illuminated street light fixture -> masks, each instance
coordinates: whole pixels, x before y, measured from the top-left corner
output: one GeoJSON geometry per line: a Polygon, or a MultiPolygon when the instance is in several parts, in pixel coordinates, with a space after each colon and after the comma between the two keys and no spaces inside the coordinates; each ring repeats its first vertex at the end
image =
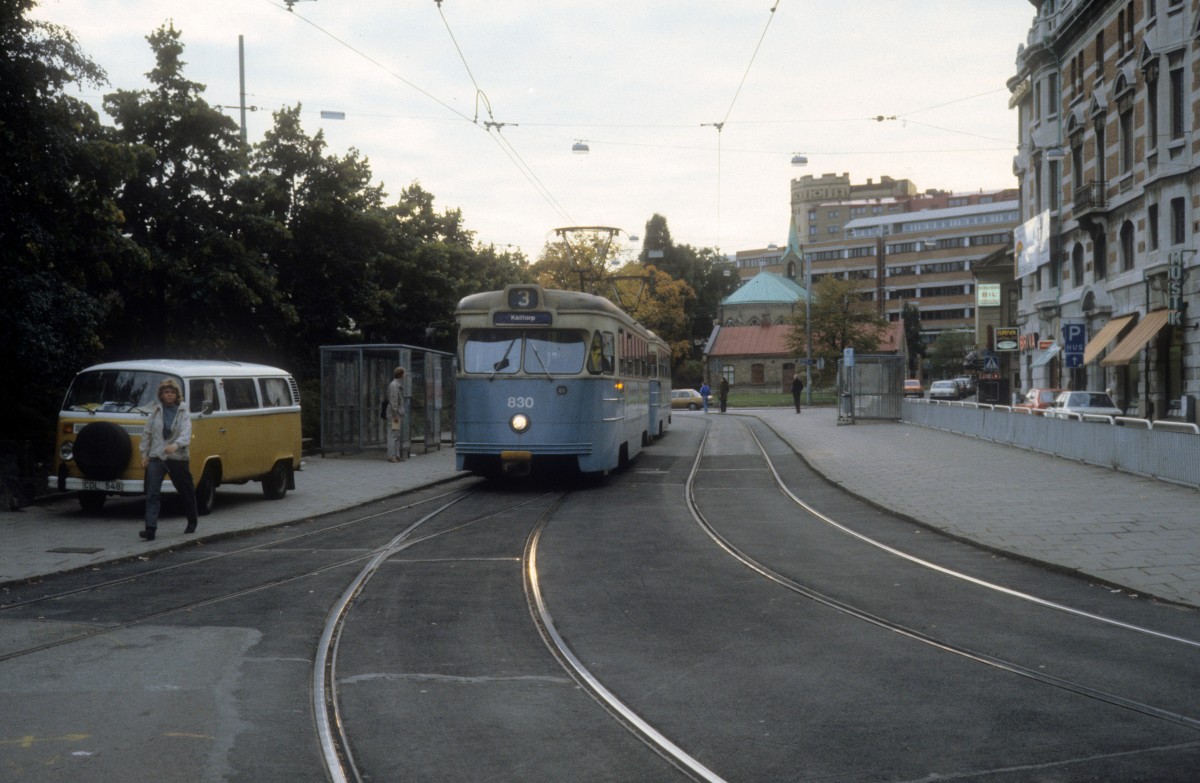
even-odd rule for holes
{"type": "Polygon", "coordinates": [[[803,166],[807,165],[808,161],[807,157],[804,154],[797,153],[792,156],[791,163],[794,166],[803,166]]]}
{"type": "Polygon", "coordinates": [[[587,143],[582,140],[577,140],[572,147],[572,153],[583,155],[589,153],[590,149],[587,143]]]}

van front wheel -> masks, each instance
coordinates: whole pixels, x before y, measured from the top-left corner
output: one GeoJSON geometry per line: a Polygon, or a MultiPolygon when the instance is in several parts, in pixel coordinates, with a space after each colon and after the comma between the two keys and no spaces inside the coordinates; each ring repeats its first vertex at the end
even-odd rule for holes
{"type": "Polygon", "coordinates": [[[288,487],[288,470],[285,462],[281,461],[275,464],[272,469],[262,480],[262,492],[267,499],[276,500],[281,499],[286,495],[288,487]]]}
{"type": "Polygon", "coordinates": [[[212,512],[215,501],[216,475],[214,468],[210,465],[206,467],[200,481],[195,490],[198,516],[207,516],[212,512]]]}

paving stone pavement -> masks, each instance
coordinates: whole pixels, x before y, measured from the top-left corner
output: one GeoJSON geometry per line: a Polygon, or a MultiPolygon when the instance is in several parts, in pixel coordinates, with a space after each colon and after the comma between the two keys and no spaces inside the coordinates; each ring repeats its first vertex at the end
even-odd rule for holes
{"type": "MultiPolygon", "coordinates": [[[[793,409],[732,410],[726,415],[757,416],[787,440],[814,469],[858,496],[921,523],[1013,555],[1070,569],[1135,592],[1200,607],[1200,491],[964,436],[897,422],[863,422],[839,426],[835,410],[817,408],[797,415],[793,409]]],[[[138,555],[208,536],[296,521],[450,479],[456,476],[453,447],[447,446],[393,465],[380,453],[307,458],[304,470],[297,477],[298,489],[279,502],[264,501],[258,484],[220,488],[214,513],[201,519],[197,536],[183,537],[183,518],[163,515],[157,540],[148,544],[137,538],[143,505],[140,499],[111,499],[101,516],[84,514],[72,497],[39,502],[18,512],[0,513],[0,584],[138,555]]]]}
{"type": "Polygon", "coordinates": [[[838,426],[834,411],[816,408],[798,415],[792,410],[755,411],[756,415],[781,434],[819,473],[860,497],[947,533],[1032,560],[1071,569],[1137,593],[1200,607],[1200,490],[987,441],[900,422],[863,422],[838,426]]]}

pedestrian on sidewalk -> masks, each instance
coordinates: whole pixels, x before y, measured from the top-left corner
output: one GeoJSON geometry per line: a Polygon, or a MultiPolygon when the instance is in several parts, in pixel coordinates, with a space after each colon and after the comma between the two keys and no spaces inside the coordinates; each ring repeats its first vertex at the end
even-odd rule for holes
{"type": "Polygon", "coordinates": [[[396,463],[404,460],[403,438],[404,404],[404,385],[405,369],[397,366],[394,370],[394,377],[387,390],[390,423],[387,438],[389,462],[396,463]]]}
{"type": "Polygon", "coordinates": [[[719,387],[719,392],[720,412],[722,413],[726,412],[729,389],[729,383],[727,378],[722,377],[719,387]]]}
{"type": "Polygon", "coordinates": [[[185,534],[194,533],[198,518],[194,484],[190,472],[189,447],[192,431],[189,412],[183,401],[182,389],[173,378],[164,378],[157,388],[157,399],[147,420],[140,442],[141,464],[145,471],[145,529],[138,534],[147,541],[154,541],[161,504],[161,489],[164,478],[169,475],[173,485],[183,501],[187,522],[185,534]]]}
{"type": "Polygon", "coordinates": [[[799,374],[794,374],[791,387],[792,395],[794,400],[795,410],[797,414],[801,413],[801,396],[804,389],[804,383],[799,374]]]}
{"type": "Polygon", "coordinates": [[[706,381],[701,384],[699,392],[702,397],[703,410],[706,414],[708,412],[709,398],[711,390],[706,381]]]}

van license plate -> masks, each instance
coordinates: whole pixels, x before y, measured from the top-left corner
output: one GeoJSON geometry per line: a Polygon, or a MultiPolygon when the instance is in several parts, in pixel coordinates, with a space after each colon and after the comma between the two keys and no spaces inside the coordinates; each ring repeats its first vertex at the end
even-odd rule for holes
{"type": "Polygon", "coordinates": [[[90,490],[112,492],[123,492],[123,485],[121,481],[95,481],[83,480],[82,484],[83,490],[90,490]]]}

